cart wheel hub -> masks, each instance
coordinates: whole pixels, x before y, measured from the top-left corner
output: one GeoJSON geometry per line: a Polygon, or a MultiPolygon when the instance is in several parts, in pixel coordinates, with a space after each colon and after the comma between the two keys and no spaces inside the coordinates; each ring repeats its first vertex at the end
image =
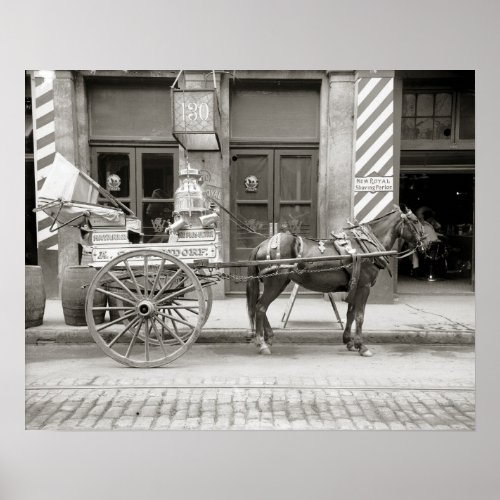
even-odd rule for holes
{"type": "Polygon", "coordinates": [[[142,300],[137,306],[137,312],[140,316],[144,317],[148,317],[153,315],[155,312],[155,307],[153,303],[151,301],[147,300],[142,300]]]}

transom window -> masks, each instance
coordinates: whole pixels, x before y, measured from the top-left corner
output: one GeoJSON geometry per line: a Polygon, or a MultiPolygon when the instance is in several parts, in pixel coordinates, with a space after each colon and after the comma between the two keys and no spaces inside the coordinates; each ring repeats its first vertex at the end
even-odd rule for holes
{"type": "Polygon", "coordinates": [[[452,124],[453,92],[404,92],[403,97],[402,124],[402,140],[445,140],[450,141],[452,138],[452,124]]]}

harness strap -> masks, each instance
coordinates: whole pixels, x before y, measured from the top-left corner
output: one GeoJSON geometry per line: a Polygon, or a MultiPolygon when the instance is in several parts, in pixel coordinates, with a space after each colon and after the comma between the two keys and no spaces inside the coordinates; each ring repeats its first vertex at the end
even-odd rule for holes
{"type": "Polygon", "coordinates": [[[297,235],[299,245],[298,248],[298,256],[296,257],[300,258],[302,257],[303,249],[303,240],[301,236],[297,235]]]}
{"type": "MultiPolygon", "coordinates": [[[[374,246],[376,250],[383,252],[387,250],[385,248],[375,235],[369,226],[363,224],[359,226],[359,229],[363,234],[368,242],[374,246]]],[[[381,256],[373,259],[374,264],[380,269],[386,269],[392,278],[392,273],[390,269],[389,262],[389,258],[386,256],[381,256]]],[[[357,240],[367,253],[371,251],[361,239],[357,240]]],[[[355,230],[351,231],[356,235],[355,230]]]]}
{"type": "Polygon", "coordinates": [[[351,249],[353,250],[349,252],[352,258],[352,272],[348,287],[348,294],[345,300],[346,302],[351,303],[353,302],[356,292],[360,274],[361,264],[362,259],[358,255],[356,249],[351,249]]]}

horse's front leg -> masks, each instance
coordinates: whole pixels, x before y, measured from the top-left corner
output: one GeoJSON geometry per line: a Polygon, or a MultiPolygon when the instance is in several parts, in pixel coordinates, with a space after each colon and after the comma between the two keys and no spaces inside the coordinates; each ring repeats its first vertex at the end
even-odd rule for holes
{"type": "Polygon", "coordinates": [[[369,285],[364,285],[366,286],[359,287],[355,297],[355,313],[356,331],[354,337],[354,348],[358,350],[360,355],[366,357],[370,357],[374,354],[363,344],[362,337],[362,327],[364,319],[364,314],[367,301],[370,291],[369,285]]]}

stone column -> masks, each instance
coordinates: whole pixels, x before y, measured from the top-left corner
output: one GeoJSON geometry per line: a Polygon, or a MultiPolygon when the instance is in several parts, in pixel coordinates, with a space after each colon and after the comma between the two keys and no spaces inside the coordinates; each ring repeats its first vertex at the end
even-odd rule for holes
{"type": "MultiPolygon", "coordinates": [[[[69,161],[75,165],[79,165],[76,106],[74,77],[72,71],[56,71],[54,83],[54,109],[55,131],[55,141],[56,151],[62,155],[69,161]]],[[[66,226],[58,230],[58,268],[59,290],[61,286],[64,269],[69,266],[78,265],[79,261],[78,250],[78,244],[80,240],[80,232],[78,228],[66,226]]]]}
{"type": "Polygon", "coordinates": [[[346,220],[352,216],[353,151],[354,141],[354,128],[355,76],[353,71],[347,72],[329,72],[328,77],[329,87],[328,96],[327,141],[326,168],[320,181],[320,189],[323,188],[325,207],[320,207],[319,212],[324,219],[320,226],[325,237],[332,231],[345,226],[346,220]]]}
{"type": "MultiPolygon", "coordinates": [[[[200,171],[213,197],[220,198],[218,201],[225,206],[228,206],[229,192],[226,183],[228,184],[229,158],[229,124],[228,115],[229,100],[227,88],[227,83],[224,83],[224,91],[221,87],[221,74],[216,74],[217,95],[221,114],[221,129],[218,134],[221,145],[221,151],[205,152],[189,151],[188,156],[190,165],[200,171]]],[[[213,76],[206,71],[202,72],[188,72],[184,76],[186,89],[213,89],[213,76]]],[[[229,243],[229,233],[227,228],[221,227],[222,258],[227,258],[229,243]]],[[[212,287],[215,299],[221,299],[225,298],[224,282],[220,282],[212,287]]],[[[181,169],[185,164],[185,154],[184,150],[180,145],[179,150],[179,165],[181,169]]],[[[225,217],[221,214],[221,219],[225,222],[225,217]]]]}

